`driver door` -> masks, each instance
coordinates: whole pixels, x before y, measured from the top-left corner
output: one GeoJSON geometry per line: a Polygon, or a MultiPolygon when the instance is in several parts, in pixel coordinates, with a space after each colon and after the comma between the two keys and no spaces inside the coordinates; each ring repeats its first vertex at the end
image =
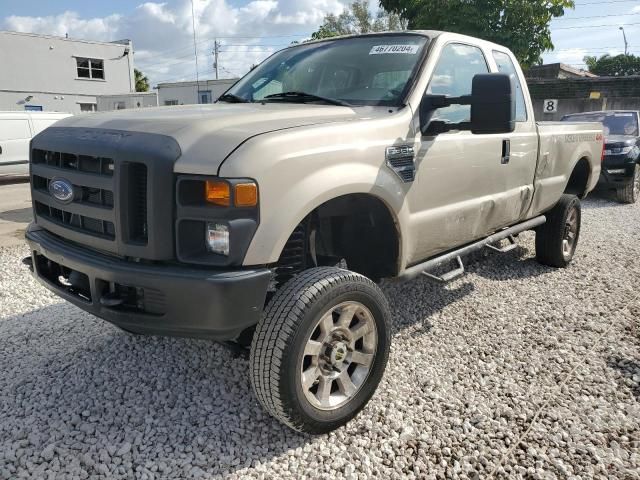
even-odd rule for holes
{"type": "MultiPolygon", "coordinates": [[[[507,187],[508,164],[502,163],[503,149],[509,139],[508,135],[496,134],[473,134],[469,131],[451,131],[434,135],[428,131],[425,135],[418,132],[416,162],[416,176],[414,190],[417,211],[415,256],[414,263],[455,247],[466,244],[490,234],[500,225],[508,221],[506,199],[501,195],[507,187]]],[[[460,43],[449,43],[444,46],[427,89],[427,94],[458,96],[471,94],[473,76],[491,72],[484,52],[477,46],[460,43]]],[[[436,110],[432,119],[451,123],[468,122],[470,118],[470,105],[454,105],[436,110]]]]}

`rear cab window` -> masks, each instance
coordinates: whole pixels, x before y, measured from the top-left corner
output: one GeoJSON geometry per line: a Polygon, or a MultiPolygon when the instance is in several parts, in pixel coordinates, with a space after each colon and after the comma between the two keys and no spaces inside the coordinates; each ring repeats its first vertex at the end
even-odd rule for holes
{"type": "Polygon", "coordinates": [[[524,93],[515,65],[509,55],[503,52],[493,50],[492,54],[497,66],[499,73],[507,74],[513,77],[516,90],[516,122],[526,122],[528,118],[524,93]]]}

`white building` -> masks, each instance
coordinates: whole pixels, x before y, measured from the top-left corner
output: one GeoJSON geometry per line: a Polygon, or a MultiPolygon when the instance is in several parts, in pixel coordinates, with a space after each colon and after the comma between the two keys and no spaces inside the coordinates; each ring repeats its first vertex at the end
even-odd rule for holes
{"type": "Polygon", "coordinates": [[[236,77],[235,79],[205,80],[198,82],[193,81],[185,82],[161,83],[157,85],[158,95],[158,102],[160,106],[172,105],[203,104],[212,103],[218,99],[222,94],[238,81],[236,77]]]}
{"type": "Polygon", "coordinates": [[[97,96],[97,111],[101,112],[106,111],[152,107],[158,106],[158,97],[157,92],[135,92],[135,93],[104,95],[97,96]]]}
{"type": "Polygon", "coordinates": [[[0,31],[0,110],[33,110],[56,111],[76,113],[93,111],[97,110],[97,97],[101,95],[122,94],[135,92],[135,86],[132,43],[129,39],[113,42],[101,42],[78,40],[52,36],[0,31]]]}

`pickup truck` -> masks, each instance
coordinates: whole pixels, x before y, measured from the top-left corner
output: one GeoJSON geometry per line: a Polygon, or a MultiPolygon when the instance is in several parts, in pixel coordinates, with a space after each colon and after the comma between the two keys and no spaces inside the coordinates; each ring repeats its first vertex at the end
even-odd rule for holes
{"type": "Polygon", "coordinates": [[[257,398],[270,414],[296,430],[312,433],[327,432],[348,422],[367,404],[381,380],[389,356],[392,318],[389,306],[377,282],[383,278],[410,279],[423,274],[444,282],[464,273],[464,256],[480,249],[510,250],[522,231],[536,230],[536,257],[544,266],[568,267],[574,255],[580,234],[581,200],[596,186],[600,172],[604,132],[601,123],[536,123],[524,76],[512,53],[505,47],[461,35],[430,30],[350,36],[300,44],[275,53],[234,85],[214,104],[113,112],[66,119],[33,139],[30,164],[35,221],[25,233],[32,254],[25,261],[45,286],[73,304],[129,332],[200,337],[233,342],[249,350],[250,379],[257,398]]]}
{"type": "Polygon", "coordinates": [[[640,111],[616,110],[614,111],[600,111],[565,115],[562,120],[571,122],[582,121],[602,123],[604,127],[605,141],[605,150],[601,174],[598,186],[604,189],[615,191],[619,203],[635,204],[640,196],[640,111]]]}

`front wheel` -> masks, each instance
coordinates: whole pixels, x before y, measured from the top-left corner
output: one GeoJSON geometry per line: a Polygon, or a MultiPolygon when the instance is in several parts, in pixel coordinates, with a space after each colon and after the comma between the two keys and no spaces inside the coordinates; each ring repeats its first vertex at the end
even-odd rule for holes
{"type": "Polygon", "coordinates": [[[558,203],[546,214],[547,222],[536,230],[536,258],[542,264],[559,268],[567,267],[573,259],[577,246],[581,229],[581,209],[580,200],[575,195],[563,194],[558,203]]]}
{"type": "Polygon", "coordinates": [[[384,373],[390,349],[390,315],[387,301],[380,289],[369,279],[356,273],[334,267],[321,267],[308,270],[293,278],[274,295],[256,329],[251,350],[252,385],[259,401],[270,414],[285,424],[298,431],[315,434],[326,433],[345,424],[359,413],[374,393],[384,373]]]}
{"type": "Polygon", "coordinates": [[[620,203],[632,204],[636,203],[640,194],[640,165],[636,164],[634,168],[634,173],[632,181],[627,185],[617,190],[617,198],[620,203]]]}

